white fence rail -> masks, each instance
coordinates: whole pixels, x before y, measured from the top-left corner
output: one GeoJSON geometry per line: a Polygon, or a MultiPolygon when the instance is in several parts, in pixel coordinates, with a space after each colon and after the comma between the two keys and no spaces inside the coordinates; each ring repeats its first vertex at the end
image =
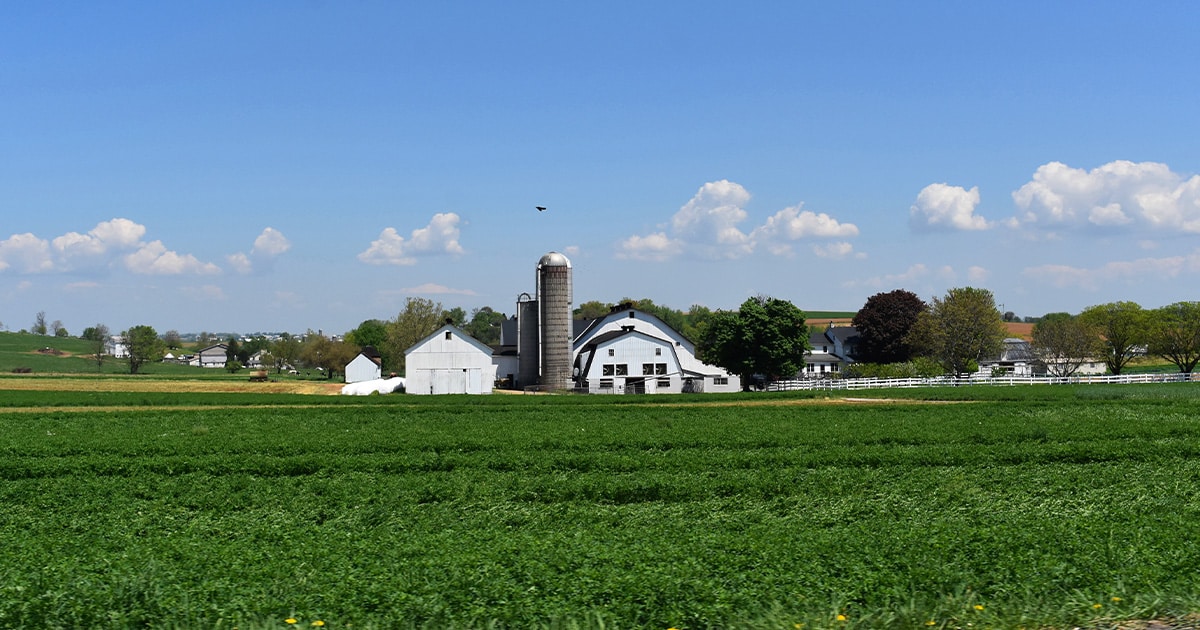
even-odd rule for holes
{"type": "Polygon", "coordinates": [[[997,386],[1075,384],[1120,384],[1200,382],[1200,374],[1160,373],[1155,374],[1103,375],[1060,377],[1012,376],[997,377],[977,376],[963,378],[947,377],[892,379],[866,378],[860,379],[803,379],[773,382],[767,386],[767,391],[794,391],[811,390],[822,391],[845,390],[849,391],[871,389],[961,386],[997,386]]]}

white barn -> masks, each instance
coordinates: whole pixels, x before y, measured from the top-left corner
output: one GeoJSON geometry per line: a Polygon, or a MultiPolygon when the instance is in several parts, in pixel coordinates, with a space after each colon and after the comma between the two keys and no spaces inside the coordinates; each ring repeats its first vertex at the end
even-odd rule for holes
{"type": "Polygon", "coordinates": [[[355,383],[373,380],[382,378],[381,355],[371,346],[365,346],[360,351],[345,367],[345,383],[355,383]]]}
{"type": "Polygon", "coordinates": [[[212,368],[225,368],[227,359],[228,345],[224,343],[211,345],[199,351],[194,360],[199,367],[212,368]]]}
{"type": "Polygon", "coordinates": [[[741,388],[740,378],[719,367],[708,365],[696,358],[695,344],[655,316],[627,305],[616,308],[606,316],[594,320],[573,342],[575,387],[595,393],[671,393],[694,392],[738,392],[741,388]]]}
{"type": "Polygon", "coordinates": [[[493,363],[491,348],[450,324],[446,324],[430,335],[405,350],[406,374],[405,383],[407,393],[414,394],[491,394],[496,376],[496,367],[493,363]]]}

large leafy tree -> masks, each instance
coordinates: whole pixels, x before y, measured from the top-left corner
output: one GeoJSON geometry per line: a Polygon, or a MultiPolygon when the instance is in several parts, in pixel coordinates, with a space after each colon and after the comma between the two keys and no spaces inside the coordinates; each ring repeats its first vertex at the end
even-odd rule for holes
{"type": "Polygon", "coordinates": [[[107,326],[101,323],[91,327],[85,328],[81,338],[90,342],[89,345],[93,352],[93,359],[96,363],[98,370],[102,368],[106,355],[110,332],[107,326]]]}
{"type": "Polygon", "coordinates": [[[858,331],[860,337],[855,358],[862,362],[883,364],[905,362],[911,359],[913,351],[907,340],[908,333],[916,323],[921,313],[928,308],[924,301],[910,291],[899,289],[871,296],[851,321],[858,331]]]}
{"type": "Polygon", "coordinates": [[[335,341],[330,339],[322,334],[308,331],[300,348],[300,359],[310,366],[320,368],[327,378],[332,378],[339,374],[344,373],[345,367],[354,357],[359,352],[358,348],[343,341],[335,341]]]}
{"type": "Polygon", "coordinates": [[[283,333],[279,338],[272,342],[269,347],[270,359],[270,364],[274,366],[277,373],[281,372],[286,367],[294,366],[300,356],[301,342],[289,333],[283,333]]]}
{"type": "Polygon", "coordinates": [[[122,335],[122,340],[127,349],[130,374],[137,374],[145,363],[156,361],[162,358],[164,346],[154,328],[148,325],[138,325],[127,329],[122,335]]]}
{"type": "Polygon", "coordinates": [[[445,324],[446,313],[440,302],[434,302],[428,299],[409,297],[400,313],[387,324],[387,333],[384,351],[389,361],[389,369],[398,373],[403,373],[405,366],[404,351],[445,324]]]}
{"type": "Polygon", "coordinates": [[[987,357],[997,355],[1001,350],[1006,331],[992,293],[988,290],[971,287],[950,289],[944,298],[933,298],[930,308],[921,314],[909,333],[908,341],[915,349],[941,362],[944,368],[955,374],[969,373],[977,369],[978,362],[987,357]]]}
{"type": "Polygon", "coordinates": [[[1178,367],[1180,373],[1191,373],[1200,361],[1200,302],[1178,302],[1152,311],[1151,337],[1149,341],[1149,349],[1150,353],[1163,357],[1178,367]]]}
{"type": "Polygon", "coordinates": [[[473,310],[470,321],[464,326],[464,330],[475,339],[485,344],[494,345],[499,343],[501,327],[506,319],[506,314],[495,311],[491,307],[485,306],[473,310]]]}
{"type": "Polygon", "coordinates": [[[1149,313],[1136,303],[1126,301],[1090,306],[1078,316],[1084,321],[1097,328],[1103,340],[1102,349],[1108,369],[1113,375],[1119,375],[1132,359],[1142,354],[1149,339],[1149,313]]]}
{"type": "Polygon", "coordinates": [[[1032,351],[1045,366],[1050,375],[1064,377],[1074,375],[1083,364],[1099,356],[1102,351],[1100,334],[1096,327],[1081,318],[1075,317],[1067,313],[1050,313],[1041,318],[1035,325],[1032,332],[1032,351]]]}
{"type": "Polygon", "coordinates": [[[360,349],[368,346],[374,348],[380,354],[383,365],[390,365],[391,363],[386,345],[387,337],[387,323],[378,319],[370,319],[362,322],[354,329],[346,333],[344,338],[347,343],[360,349]]]}
{"type": "Polygon", "coordinates": [[[722,367],[741,377],[744,388],[748,389],[753,376],[761,376],[768,381],[792,378],[803,368],[805,353],[810,349],[804,313],[789,301],[760,296],[746,300],[737,312],[717,311],[711,314],[704,328],[704,335],[698,352],[702,361],[722,367]]]}

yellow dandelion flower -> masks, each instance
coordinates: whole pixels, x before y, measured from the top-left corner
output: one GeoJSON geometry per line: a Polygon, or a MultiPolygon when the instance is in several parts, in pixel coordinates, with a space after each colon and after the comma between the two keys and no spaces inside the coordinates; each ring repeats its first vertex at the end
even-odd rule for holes
{"type": "Polygon", "coordinates": [[[1122,598],[1115,596],[1111,597],[1111,599],[1112,602],[1118,602],[1122,601],[1122,598]]]}
{"type": "Polygon", "coordinates": [[[285,619],[285,623],[292,625],[298,623],[297,619],[288,617],[290,618],[285,619]]]}
{"type": "Polygon", "coordinates": [[[977,611],[982,611],[986,608],[984,606],[980,604],[976,604],[973,608],[977,611]]]}
{"type": "Polygon", "coordinates": [[[847,617],[843,614],[839,614],[836,616],[836,620],[840,622],[843,622],[847,620],[847,617]]]}
{"type": "Polygon", "coordinates": [[[936,621],[934,620],[930,620],[924,623],[927,626],[932,626],[936,625],[936,621]]]}
{"type": "Polygon", "coordinates": [[[794,626],[795,630],[800,630],[803,628],[804,624],[802,623],[795,623],[794,626]]]}
{"type": "Polygon", "coordinates": [[[1094,609],[1099,609],[1103,607],[1103,605],[1099,603],[1096,603],[1092,605],[1093,610],[1094,609]]]}
{"type": "Polygon", "coordinates": [[[325,625],[324,621],[317,619],[319,620],[315,620],[309,625],[316,627],[321,627],[325,625]]]}

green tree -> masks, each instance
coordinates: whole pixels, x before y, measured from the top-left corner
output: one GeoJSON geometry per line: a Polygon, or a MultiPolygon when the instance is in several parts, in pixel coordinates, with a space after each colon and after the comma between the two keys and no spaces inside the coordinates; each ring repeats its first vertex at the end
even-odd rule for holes
{"type": "Polygon", "coordinates": [[[1200,302],[1178,302],[1152,311],[1151,316],[1152,324],[1150,328],[1149,352],[1162,357],[1175,364],[1181,373],[1192,373],[1200,359],[1200,302]]]}
{"type": "Polygon", "coordinates": [[[445,312],[445,319],[455,326],[461,328],[466,324],[466,313],[464,309],[460,307],[455,307],[445,312]]]}
{"type": "Polygon", "coordinates": [[[737,312],[719,311],[712,314],[705,328],[705,335],[700,345],[699,354],[702,361],[722,367],[741,378],[744,389],[748,389],[754,377],[759,376],[768,381],[793,378],[803,367],[805,354],[810,349],[804,312],[787,301],[763,296],[746,299],[737,312]]]}
{"type": "Polygon", "coordinates": [[[93,327],[85,328],[81,338],[90,342],[89,346],[93,352],[93,358],[99,371],[102,367],[107,355],[107,349],[110,333],[108,327],[103,324],[97,324],[93,327]]]}
{"type": "Polygon", "coordinates": [[[181,347],[182,343],[180,333],[176,330],[167,330],[163,335],[163,341],[167,348],[172,349],[177,349],[181,347]]]}
{"type": "Polygon", "coordinates": [[[387,340],[387,323],[378,319],[369,319],[363,321],[354,329],[346,333],[344,337],[346,342],[361,348],[369,346],[380,350],[387,340]]]}
{"type": "Polygon", "coordinates": [[[581,304],[573,310],[573,318],[587,320],[598,318],[607,315],[611,310],[613,305],[608,303],[592,300],[581,304]]]}
{"type": "Polygon", "coordinates": [[[499,344],[501,328],[507,318],[505,314],[495,311],[489,307],[485,306],[473,310],[470,321],[465,325],[464,330],[475,339],[487,345],[499,344]]]}
{"type": "Polygon", "coordinates": [[[1074,375],[1082,365],[1100,355],[1102,351],[1099,331],[1092,325],[1080,318],[1074,317],[1067,313],[1050,313],[1041,318],[1033,327],[1031,347],[1034,353],[1045,366],[1049,375],[1064,377],[1074,375]]]}
{"type": "Polygon", "coordinates": [[[46,316],[44,311],[39,311],[35,317],[35,321],[30,332],[39,335],[46,335],[48,330],[46,320],[46,316]]]}
{"type": "Polygon", "coordinates": [[[938,360],[950,372],[957,375],[976,371],[979,360],[999,354],[1007,332],[991,291],[972,287],[950,289],[944,298],[933,298],[928,310],[924,311],[910,330],[907,341],[915,351],[938,360]]]}
{"type": "Polygon", "coordinates": [[[163,353],[163,345],[155,329],[148,325],[140,325],[129,328],[122,335],[122,340],[127,349],[130,374],[137,374],[145,363],[160,360],[163,353]]]}
{"type": "Polygon", "coordinates": [[[389,369],[398,373],[403,373],[405,366],[404,351],[445,324],[446,313],[441,304],[425,298],[415,298],[411,297],[406,299],[405,305],[396,318],[388,322],[386,342],[383,347],[390,361],[389,369]]]}
{"type": "Polygon", "coordinates": [[[855,358],[861,362],[882,364],[907,362],[913,357],[913,349],[907,341],[908,333],[916,323],[921,313],[929,307],[914,293],[901,289],[885,293],[879,293],[871,296],[853,318],[852,323],[858,331],[860,337],[855,358]]]}
{"type": "Polygon", "coordinates": [[[1085,322],[1095,327],[1103,338],[1102,348],[1108,370],[1115,375],[1119,375],[1132,359],[1140,355],[1149,339],[1149,320],[1147,311],[1134,302],[1124,301],[1096,305],[1087,308],[1078,316],[1085,322]]]}
{"type": "Polygon", "coordinates": [[[309,331],[302,344],[300,351],[300,359],[311,367],[320,368],[326,378],[331,379],[340,374],[344,373],[345,367],[358,352],[357,348],[342,341],[334,341],[323,335],[309,331]]]}
{"type": "Polygon", "coordinates": [[[275,368],[276,373],[280,373],[286,367],[293,367],[298,360],[300,355],[301,344],[294,336],[288,333],[283,333],[280,338],[272,342],[269,347],[269,351],[271,356],[271,365],[275,368]]]}

